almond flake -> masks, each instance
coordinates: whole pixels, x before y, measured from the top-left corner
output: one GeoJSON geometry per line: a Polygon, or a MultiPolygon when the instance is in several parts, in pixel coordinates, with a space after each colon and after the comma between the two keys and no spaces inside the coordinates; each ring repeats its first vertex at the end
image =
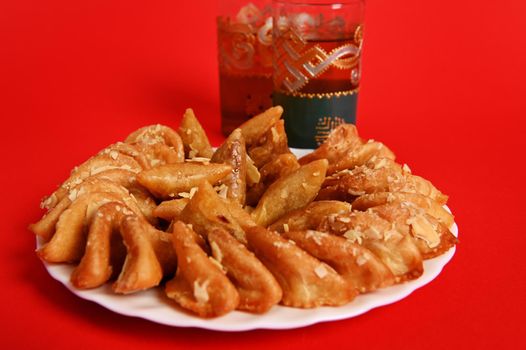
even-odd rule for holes
{"type": "Polygon", "coordinates": [[[320,278],[322,279],[329,274],[328,273],[328,272],[324,265],[320,264],[314,270],[315,274],[320,278]]]}
{"type": "Polygon", "coordinates": [[[109,152],[110,157],[114,160],[116,160],[118,158],[119,154],[120,153],[114,150],[113,150],[109,152]]]}
{"type": "Polygon", "coordinates": [[[346,231],[343,235],[345,237],[350,241],[354,243],[357,242],[358,244],[362,244],[363,240],[362,239],[362,233],[359,231],[351,229],[351,230],[346,231]]]}
{"type": "Polygon", "coordinates": [[[209,259],[212,263],[213,264],[217,267],[225,274],[226,272],[225,268],[222,266],[220,262],[213,257],[209,257],[209,259]]]}
{"type": "Polygon", "coordinates": [[[194,158],[195,160],[195,158],[198,153],[198,151],[194,149],[191,149],[189,152],[189,158],[193,160],[194,158]]]}
{"type": "Polygon", "coordinates": [[[193,294],[196,300],[199,304],[203,304],[209,301],[209,295],[207,289],[209,282],[209,280],[204,281],[201,285],[197,280],[195,282],[194,280],[193,290],[193,294]]]}
{"type": "Polygon", "coordinates": [[[274,240],[273,244],[275,247],[280,248],[285,248],[289,246],[290,244],[289,242],[275,241],[274,240]]]}
{"type": "Polygon", "coordinates": [[[364,255],[361,255],[357,257],[356,261],[357,265],[361,266],[363,265],[368,261],[368,257],[364,255]]]}
{"type": "Polygon", "coordinates": [[[216,242],[212,241],[210,244],[210,245],[212,252],[213,255],[220,264],[223,258],[223,255],[221,251],[216,242]]]}
{"type": "Polygon", "coordinates": [[[321,233],[313,230],[307,230],[305,237],[309,239],[312,239],[317,245],[321,246],[322,244],[322,242],[320,238],[321,233]]]}

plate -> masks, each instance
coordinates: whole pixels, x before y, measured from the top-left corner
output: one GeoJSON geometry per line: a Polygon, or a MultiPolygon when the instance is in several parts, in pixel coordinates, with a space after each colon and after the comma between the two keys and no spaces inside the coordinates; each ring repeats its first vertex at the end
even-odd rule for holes
{"type": "MultiPolygon", "coordinates": [[[[453,247],[446,253],[436,258],[424,261],[424,273],[418,279],[357,296],[352,302],[346,305],[337,307],[321,307],[314,309],[299,309],[282,306],[275,306],[269,311],[262,315],[256,315],[244,312],[235,311],[221,317],[212,319],[202,319],[186,312],[181,309],[165,297],[162,288],[157,288],[129,295],[117,295],[112,292],[110,284],[91,290],[77,290],[71,284],[69,279],[74,267],[70,265],[44,263],[47,270],[52,277],[65,285],[69,290],[80,298],[92,301],[118,314],[143,318],[153,322],[171,326],[184,327],[194,327],[219,331],[245,331],[257,329],[288,329],[308,326],[316,323],[351,318],[357,316],[375,308],[393,303],[406,297],[414,291],[430,282],[439,275],[443,268],[452,258],[457,248],[453,247]]],[[[301,156],[310,150],[293,150],[296,155],[301,156]]],[[[450,229],[458,237],[458,228],[455,223],[450,229]]],[[[43,243],[37,240],[37,249],[43,243]]]]}

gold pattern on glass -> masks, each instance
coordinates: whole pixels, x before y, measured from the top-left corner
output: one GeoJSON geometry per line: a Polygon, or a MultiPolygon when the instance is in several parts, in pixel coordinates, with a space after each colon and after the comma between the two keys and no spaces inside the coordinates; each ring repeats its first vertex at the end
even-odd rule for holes
{"type": "Polygon", "coordinates": [[[319,118],[315,128],[315,134],[314,138],[317,144],[320,145],[325,141],[331,131],[332,130],[341,124],[345,123],[345,120],[342,118],[337,116],[335,117],[329,117],[325,116],[319,118]]]}
{"type": "Polygon", "coordinates": [[[289,28],[283,33],[275,38],[275,48],[278,48],[277,56],[275,64],[274,85],[278,87],[286,93],[297,93],[313,79],[317,79],[331,67],[342,70],[349,70],[349,81],[356,81],[359,76],[359,62],[362,46],[362,30],[360,25],[355,30],[353,42],[347,41],[344,44],[333,49],[328,52],[322,48],[319,44],[311,44],[291,28],[289,28]]]}

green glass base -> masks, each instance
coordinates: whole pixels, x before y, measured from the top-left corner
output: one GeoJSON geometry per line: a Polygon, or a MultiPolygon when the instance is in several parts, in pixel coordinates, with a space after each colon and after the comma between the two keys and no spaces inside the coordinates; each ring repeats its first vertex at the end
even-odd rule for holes
{"type": "Polygon", "coordinates": [[[332,129],[343,123],[356,123],[356,114],[358,93],[354,92],[335,94],[325,94],[302,96],[295,96],[286,94],[279,92],[273,92],[273,105],[281,105],[284,109],[283,117],[285,121],[285,128],[287,133],[289,146],[297,148],[316,148],[324,141],[332,129]]]}

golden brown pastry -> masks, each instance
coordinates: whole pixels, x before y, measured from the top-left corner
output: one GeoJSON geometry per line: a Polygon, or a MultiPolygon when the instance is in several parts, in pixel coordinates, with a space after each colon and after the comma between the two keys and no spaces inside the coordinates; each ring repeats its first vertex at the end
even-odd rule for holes
{"type": "Polygon", "coordinates": [[[332,175],[326,179],[319,194],[318,199],[333,199],[349,201],[351,202],[358,197],[365,194],[380,192],[398,192],[419,193],[429,197],[436,201],[441,205],[447,203],[447,196],[444,195],[428,181],[402,169],[403,168],[390,159],[386,158],[381,158],[362,166],[358,166],[352,170],[345,170],[332,175]]]}
{"type": "Polygon", "coordinates": [[[157,230],[141,217],[137,215],[121,202],[115,202],[104,203],[95,213],[90,223],[86,246],[82,259],[71,275],[71,282],[76,288],[85,289],[98,287],[108,281],[112,275],[118,274],[118,280],[112,285],[115,293],[130,293],[153,287],[159,284],[161,277],[175,273],[175,257],[171,244],[171,234],[157,230]]]}
{"type": "Polygon", "coordinates": [[[142,218],[136,215],[127,215],[121,221],[121,233],[125,247],[127,252],[123,267],[116,282],[113,284],[112,288],[115,293],[127,294],[151,288],[156,286],[160,283],[162,278],[175,272],[176,260],[171,240],[171,234],[157,230],[150,225],[142,218]]]}
{"type": "Polygon", "coordinates": [[[420,252],[413,239],[409,234],[400,231],[391,223],[372,212],[360,212],[354,211],[330,216],[323,220],[318,229],[322,231],[342,236],[353,242],[361,245],[369,250],[381,260],[391,271],[395,277],[397,283],[419,277],[423,272],[423,260],[420,252]]]}
{"type": "Polygon", "coordinates": [[[86,179],[76,186],[60,197],[60,202],[54,207],[38,222],[29,226],[30,230],[41,237],[46,241],[50,240],[55,231],[55,227],[57,224],[61,215],[78,197],[92,193],[113,193],[120,197],[123,201],[133,201],[133,207],[137,208],[147,216],[149,220],[155,223],[155,219],[151,213],[155,207],[155,202],[146,194],[136,187],[134,191],[135,195],[131,194],[126,188],[115,181],[97,176],[93,176],[86,179]]]}
{"type": "Polygon", "coordinates": [[[260,144],[249,147],[248,154],[258,168],[260,168],[278,155],[283,154],[290,153],[288,146],[288,142],[283,120],[276,121],[265,134],[260,144]]]}
{"type": "Polygon", "coordinates": [[[225,164],[206,164],[189,162],[185,163],[171,164],[157,167],[153,169],[145,170],[137,175],[137,181],[157,197],[165,199],[174,197],[184,192],[188,192],[193,188],[198,186],[202,181],[206,181],[212,184],[214,184],[225,177],[232,171],[232,166],[225,164]]]}
{"type": "Polygon", "coordinates": [[[147,126],[130,134],[125,141],[110,145],[72,171],[70,177],[41,204],[49,212],[29,228],[43,241],[37,253],[45,262],[78,264],[71,276],[72,285],[80,289],[95,288],[113,280],[112,291],[123,295],[163,285],[167,296],[180,306],[201,317],[218,317],[236,309],[256,313],[266,312],[276,304],[302,308],[343,305],[353,300],[356,295],[416,278],[423,273],[423,260],[443,254],[458,242],[449,229],[454,218],[443,206],[448,199],[427,180],[412,174],[407,166],[396,163],[394,153],[380,142],[359,138],[355,125],[345,124],[337,127],[317,150],[298,160],[288,148],[281,107],[276,106],[242,124],[214,153],[202,127],[190,108],[186,111],[178,131],[162,125],[147,126]]]}
{"type": "Polygon", "coordinates": [[[257,205],[261,197],[271,184],[280,178],[291,173],[300,167],[296,157],[291,153],[285,153],[276,156],[276,157],[261,167],[258,181],[251,186],[248,191],[246,201],[247,205],[257,205]]]}
{"type": "Polygon", "coordinates": [[[371,208],[370,211],[389,221],[401,232],[408,233],[412,236],[424,259],[429,259],[435,257],[444,253],[456,244],[457,240],[455,236],[450,232],[447,226],[432,216],[426,213],[426,211],[410,202],[393,202],[371,208]]]}
{"type": "Polygon", "coordinates": [[[282,296],[282,290],[275,278],[261,262],[242,244],[223,229],[213,229],[207,235],[213,258],[221,264],[226,272],[227,276],[236,288],[239,294],[239,302],[238,309],[256,313],[263,313],[267,311],[281,300],[282,296]]]}
{"type": "Polygon", "coordinates": [[[207,232],[213,228],[225,229],[241,242],[246,243],[245,232],[229,209],[229,206],[220,198],[212,187],[208,182],[204,181],[199,186],[196,192],[182,211],[179,217],[181,221],[191,224],[194,231],[206,238],[207,232]]]}
{"type": "Polygon", "coordinates": [[[348,151],[342,158],[337,160],[329,166],[327,173],[330,175],[345,169],[352,169],[358,166],[364,165],[374,157],[379,158],[385,158],[393,160],[395,159],[395,154],[382,143],[374,141],[372,141],[358,146],[353,149],[348,151]]]}
{"type": "Polygon", "coordinates": [[[188,108],[185,112],[181,121],[178,133],[182,140],[187,158],[202,157],[207,158],[211,158],[213,154],[213,151],[207,136],[201,125],[195,115],[192,109],[188,108]]]}
{"type": "Polygon", "coordinates": [[[107,282],[115,271],[120,271],[125,257],[125,248],[120,237],[120,227],[123,217],[133,213],[121,202],[116,201],[103,204],[97,211],[92,219],[87,237],[86,249],[80,262],[71,275],[71,282],[77,288],[81,289],[96,288],[107,282]]]}
{"type": "Polygon", "coordinates": [[[136,215],[142,215],[141,211],[131,197],[109,192],[92,192],[80,196],[71,202],[67,208],[60,214],[56,225],[56,229],[50,240],[41,247],[37,252],[40,258],[48,262],[76,262],[83,256],[86,239],[85,225],[90,222],[96,210],[101,206],[112,201],[118,201],[123,203],[131,209],[136,215]]]}
{"type": "Polygon", "coordinates": [[[394,202],[407,202],[412,203],[416,206],[425,210],[426,213],[434,217],[444,224],[446,227],[450,227],[454,224],[454,219],[453,215],[437,202],[429,197],[418,193],[398,192],[377,192],[374,193],[362,195],[352,202],[353,209],[364,211],[370,208],[394,202]]]}
{"type": "Polygon", "coordinates": [[[224,184],[227,188],[226,197],[236,201],[241,205],[245,205],[246,191],[247,161],[245,142],[240,129],[235,129],[224,142],[215,152],[212,157],[211,161],[215,163],[223,163],[231,166],[231,172],[221,180],[221,184],[224,184]]]}
{"type": "Polygon", "coordinates": [[[382,262],[378,257],[369,250],[361,245],[339,236],[332,235],[327,233],[311,230],[303,231],[290,231],[282,233],[284,237],[292,240],[301,248],[313,256],[329,265],[333,268],[356,289],[361,293],[369,292],[395,283],[395,278],[389,267],[382,262]]]}
{"type": "Polygon", "coordinates": [[[266,132],[280,119],[284,109],[280,106],[274,106],[260,114],[255,116],[244,123],[239,127],[241,130],[243,136],[248,147],[259,144],[261,139],[266,132]]]}
{"type": "Polygon", "coordinates": [[[132,157],[120,154],[116,152],[116,157],[113,153],[107,154],[101,154],[91,158],[73,169],[68,179],[52,194],[44,199],[41,204],[41,207],[49,210],[55,207],[62,198],[71,190],[76,186],[82,183],[86,178],[108,170],[115,169],[127,170],[136,173],[140,172],[142,168],[138,162],[132,157]]]}
{"type": "Polygon", "coordinates": [[[133,132],[126,138],[125,142],[134,145],[144,145],[149,146],[152,150],[152,146],[160,144],[165,145],[171,148],[176,159],[176,162],[184,162],[184,146],[180,136],[172,129],[166,126],[157,124],[155,125],[147,126],[139,129],[133,132]]]}
{"type": "Polygon", "coordinates": [[[290,241],[282,237],[278,233],[266,230],[258,225],[247,230],[246,235],[249,249],[253,251],[258,258],[269,270],[275,276],[283,291],[282,305],[303,308],[310,308],[322,306],[334,306],[346,304],[356,297],[356,290],[341,276],[331,267],[308,254],[290,241]]]}
{"type": "Polygon", "coordinates": [[[165,291],[167,296],[182,307],[193,312],[202,317],[215,317],[223,315],[237,308],[239,304],[239,294],[234,286],[228,279],[217,260],[208,257],[197,242],[196,233],[183,223],[179,221],[173,225],[173,247],[176,253],[178,265],[176,275],[173,279],[166,283],[165,291]]]}
{"type": "Polygon", "coordinates": [[[169,221],[175,220],[175,221],[179,220],[179,217],[189,201],[189,198],[182,198],[162,202],[153,210],[153,215],[159,218],[169,221]]]}
{"type": "Polygon", "coordinates": [[[270,230],[278,232],[311,230],[316,229],[327,216],[349,212],[353,209],[350,203],[338,201],[315,201],[303,208],[292,211],[287,214],[269,226],[270,230]]]}
{"type": "Polygon", "coordinates": [[[251,213],[252,217],[257,224],[263,226],[267,226],[289,212],[307,205],[316,197],[325,177],[326,170],[328,165],[327,160],[321,159],[305,165],[276,181],[266,190],[254,211],[251,213]]]}
{"type": "Polygon", "coordinates": [[[303,165],[319,159],[327,159],[330,164],[334,163],[339,160],[345,155],[363,143],[363,142],[359,136],[355,126],[351,124],[341,124],[333,130],[323,144],[321,145],[315,150],[299,159],[299,163],[303,165]]]}

